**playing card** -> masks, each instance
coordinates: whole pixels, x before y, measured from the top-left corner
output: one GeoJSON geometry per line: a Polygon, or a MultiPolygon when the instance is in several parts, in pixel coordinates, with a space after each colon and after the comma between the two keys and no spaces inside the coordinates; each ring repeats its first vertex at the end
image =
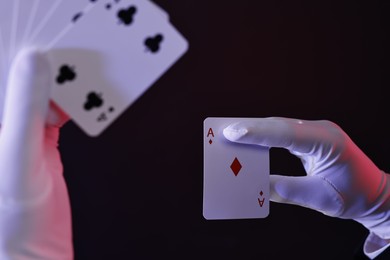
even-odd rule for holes
{"type": "Polygon", "coordinates": [[[2,37],[3,33],[1,27],[0,28],[0,82],[2,82],[5,75],[4,76],[5,71],[6,63],[4,55],[5,55],[4,45],[3,36],[2,37]]]}
{"type": "MultiPolygon", "coordinates": [[[[1,64],[0,65],[0,83],[2,86],[0,90],[0,104],[3,104],[4,97],[9,68],[12,61],[17,52],[23,47],[32,46],[42,47],[66,27],[75,16],[83,14],[93,5],[96,0],[16,0],[12,1],[0,1],[0,22],[1,26],[0,45],[1,64]]],[[[2,119],[2,114],[3,106],[0,109],[0,122],[2,119]]]]}
{"type": "Polygon", "coordinates": [[[156,10],[161,14],[164,19],[169,20],[169,15],[164,9],[154,2],[152,1],[150,1],[151,5],[153,5],[156,10]]]}
{"type": "Polygon", "coordinates": [[[13,29],[16,18],[15,19],[14,15],[16,12],[15,10],[17,6],[16,2],[12,1],[0,1],[0,24],[1,28],[2,50],[2,66],[5,71],[8,64],[8,58],[9,60],[8,52],[10,48],[12,31],[13,29]]]}
{"type": "Polygon", "coordinates": [[[3,91],[2,85],[5,80],[5,76],[6,76],[5,72],[7,65],[5,54],[6,53],[4,48],[5,48],[3,36],[3,32],[1,26],[0,29],[0,84],[1,82],[0,89],[0,96],[3,91]]]}
{"type": "MultiPolygon", "coordinates": [[[[63,0],[19,0],[18,19],[16,28],[16,32],[14,44],[15,48],[11,55],[13,57],[15,56],[17,51],[26,46],[32,45],[30,38],[34,38],[38,35],[32,37],[33,33],[36,34],[42,30],[47,24],[50,20],[50,18],[54,19],[53,14],[61,4],[63,0]]],[[[68,1],[68,3],[72,3],[75,1],[68,1]]]]}
{"type": "Polygon", "coordinates": [[[11,42],[11,32],[13,28],[13,23],[16,18],[12,17],[15,13],[15,1],[0,1],[0,60],[0,92],[0,123],[2,118],[4,99],[6,88],[5,89],[8,74],[9,60],[9,50],[11,42]]]}
{"type": "Polygon", "coordinates": [[[5,81],[6,83],[5,67],[6,67],[4,55],[4,45],[3,43],[2,30],[0,26],[0,123],[2,122],[3,110],[5,95],[5,81]]]}
{"type": "MultiPolygon", "coordinates": [[[[41,0],[37,6],[35,17],[39,17],[33,23],[31,32],[27,35],[26,39],[23,43],[24,46],[37,46],[44,48],[52,41],[61,37],[63,37],[73,24],[80,20],[96,5],[97,1],[95,0],[41,0]]],[[[96,29],[92,24],[90,30],[96,29]]]]}
{"type": "Polygon", "coordinates": [[[83,19],[77,21],[64,37],[50,44],[49,54],[53,75],[53,89],[52,98],[89,136],[97,136],[104,130],[177,61],[188,50],[188,44],[186,40],[161,14],[149,1],[141,0],[122,0],[114,4],[109,8],[100,6],[92,9],[83,19]]]}
{"type": "Polygon", "coordinates": [[[17,49],[19,49],[21,44],[27,42],[27,41],[32,29],[35,28],[38,23],[40,17],[42,18],[49,7],[45,1],[37,0],[23,0],[20,6],[18,26],[18,32],[17,39],[16,43],[18,44],[17,49]]]}
{"type": "Polygon", "coordinates": [[[232,123],[244,120],[254,120],[250,118],[225,118],[209,117],[204,120],[204,181],[203,204],[203,215],[206,220],[223,219],[240,219],[263,218],[267,217],[269,213],[269,149],[261,146],[235,143],[228,140],[223,136],[223,129],[232,123]]]}
{"type": "MultiPolygon", "coordinates": [[[[144,0],[149,2],[150,7],[156,9],[156,12],[157,10],[159,14],[157,15],[161,15],[164,19],[169,20],[169,16],[167,12],[162,8],[154,2],[150,0],[144,0]]],[[[101,2],[103,4],[99,5],[101,6],[107,10],[115,9],[117,5],[119,2],[119,0],[109,0],[101,2]]]]}
{"type": "Polygon", "coordinates": [[[20,0],[13,0],[12,3],[13,3],[12,8],[12,12],[11,10],[12,15],[11,26],[9,37],[8,59],[8,61],[11,61],[13,57],[13,53],[15,52],[15,46],[16,36],[18,25],[19,8],[20,4],[20,0]]]}
{"type": "Polygon", "coordinates": [[[16,54],[22,44],[24,40],[23,38],[26,31],[27,23],[29,17],[33,15],[36,9],[35,7],[38,0],[13,0],[14,5],[13,9],[13,25],[11,30],[11,34],[10,41],[11,39],[10,49],[8,50],[9,60],[10,62],[16,54]]]}
{"type": "MultiPolygon", "coordinates": [[[[50,10],[46,12],[43,20],[39,22],[26,44],[32,44],[41,46],[47,49],[52,48],[55,44],[58,41],[74,26],[82,19],[86,16],[89,11],[95,6],[105,10],[107,12],[114,12],[120,7],[120,0],[107,0],[103,1],[91,0],[66,0],[68,1],[61,0],[57,0],[57,2],[53,4],[50,10]],[[44,27],[48,22],[50,21],[49,26],[44,27]]],[[[144,0],[147,7],[148,5],[151,12],[168,20],[169,18],[168,14],[160,7],[151,1],[147,0],[144,0]]],[[[92,30],[94,29],[98,29],[94,24],[90,24],[92,30]]],[[[45,2],[52,0],[39,0],[45,2]]],[[[42,12],[44,8],[38,9],[42,12]]],[[[46,6],[47,4],[41,5],[39,6],[46,6]]]]}

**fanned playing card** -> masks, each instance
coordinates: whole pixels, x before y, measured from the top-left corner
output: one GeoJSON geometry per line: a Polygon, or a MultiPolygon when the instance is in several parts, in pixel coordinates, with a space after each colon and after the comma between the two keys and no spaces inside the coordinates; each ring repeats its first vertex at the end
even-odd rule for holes
{"type": "Polygon", "coordinates": [[[261,146],[234,143],[226,139],[223,135],[223,129],[235,122],[243,120],[252,120],[249,118],[225,118],[209,117],[204,120],[204,135],[203,139],[204,153],[204,179],[203,202],[203,214],[204,218],[209,220],[224,219],[241,219],[264,218],[268,216],[269,212],[269,149],[261,146]]]}
{"type": "MultiPolygon", "coordinates": [[[[169,21],[169,14],[159,6],[148,0],[15,0],[13,1],[0,1],[0,70],[1,84],[0,101],[2,105],[9,67],[13,58],[22,47],[38,47],[48,52],[52,68],[52,98],[72,119],[76,124],[90,136],[98,136],[110,125],[136,100],[164,74],[188,49],[188,43],[169,21]]],[[[0,107],[0,123],[3,108],[0,107]]]]}
{"type": "Polygon", "coordinates": [[[112,5],[108,8],[104,5],[96,6],[82,19],[76,22],[66,35],[52,45],[50,53],[53,75],[53,99],[89,136],[96,136],[100,134],[167,71],[187,50],[188,44],[186,40],[149,1],[141,0],[123,0],[112,5]]]}
{"type": "MultiPolygon", "coordinates": [[[[1,24],[0,35],[1,74],[0,75],[1,79],[0,104],[4,104],[4,97],[10,64],[17,53],[21,48],[28,47],[36,47],[44,49],[46,45],[58,37],[58,35],[64,36],[67,28],[73,21],[75,16],[79,17],[85,14],[93,6],[98,2],[94,0],[15,0],[13,1],[0,1],[0,20],[1,24]]],[[[3,106],[0,109],[0,122],[1,122],[3,106]]]]}
{"type": "Polygon", "coordinates": [[[53,41],[60,37],[64,37],[69,28],[78,20],[84,17],[97,3],[97,1],[85,0],[40,0],[35,8],[34,13],[30,14],[34,17],[30,17],[27,19],[33,19],[31,28],[29,29],[23,44],[26,46],[38,46],[42,48],[46,48],[53,41]]]}
{"type": "MultiPolygon", "coordinates": [[[[0,64],[0,85],[1,83],[0,90],[0,104],[3,105],[5,96],[6,88],[6,84],[9,64],[10,54],[9,52],[11,44],[11,39],[14,34],[13,31],[16,24],[17,16],[16,10],[18,5],[16,1],[0,1],[0,59],[1,57],[0,64]]],[[[0,121],[2,118],[3,108],[1,105],[0,110],[0,121]]]]}

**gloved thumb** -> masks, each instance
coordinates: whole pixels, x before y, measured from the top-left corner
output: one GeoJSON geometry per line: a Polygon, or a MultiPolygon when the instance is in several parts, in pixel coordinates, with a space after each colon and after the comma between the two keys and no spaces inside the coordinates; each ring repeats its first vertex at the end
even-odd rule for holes
{"type": "Polygon", "coordinates": [[[270,201],[298,205],[318,211],[330,216],[338,216],[343,209],[343,199],[331,183],[323,177],[317,175],[311,176],[303,176],[295,177],[270,174],[270,201]]]}
{"type": "Polygon", "coordinates": [[[12,64],[8,80],[4,108],[4,115],[1,130],[1,138],[6,140],[11,143],[16,149],[22,148],[18,146],[23,146],[23,150],[27,153],[34,152],[37,146],[41,146],[44,130],[46,117],[48,109],[50,93],[50,77],[49,64],[44,54],[34,49],[26,49],[19,53],[12,64]]]}
{"type": "Polygon", "coordinates": [[[1,177],[0,188],[0,192],[3,198],[23,199],[34,197],[42,193],[43,187],[48,187],[47,183],[48,179],[44,174],[43,167],[47,166],[42,163],[44,144],[46,117],[49,103],[50,89],[50,77],[49,64],[45,56],[37,50],[25,50],[18,54],[11,67],[6,93],[4,111],[4,115],[1,127],[0,140],[0,171],[1,177]]]}

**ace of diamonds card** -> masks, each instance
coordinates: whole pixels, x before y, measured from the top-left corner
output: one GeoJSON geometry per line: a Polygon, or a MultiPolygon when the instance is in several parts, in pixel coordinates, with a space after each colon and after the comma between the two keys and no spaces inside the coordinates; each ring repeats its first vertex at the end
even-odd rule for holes
{"type": "Polygon", "coordinates": [[[226,139],[223,134],[223,129],[235,122],[242,120],[250,120],[250,118],[225,118],[209,117],[204,120],[204,179],[203,202],[203,215],[206,220],[221,219],[240,219],[263,218],[267,217],[269,213],[269,148],[256,145],[240,144],[232,142],[226,139]]]}

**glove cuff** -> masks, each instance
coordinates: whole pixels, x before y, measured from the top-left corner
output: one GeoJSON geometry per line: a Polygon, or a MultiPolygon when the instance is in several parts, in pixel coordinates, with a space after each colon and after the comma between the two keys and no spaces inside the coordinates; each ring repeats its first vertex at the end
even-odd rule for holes
{"type": "Polygon", "coordinates": [[[368,229],[372,233],[373,233],[383,240],[390,240],[390,175],[382,171],[383,177],[383,185],[381,185],[380,195],[378,196],[374,206],[365,216],[354,219],[356,221],[360,223],[368,229]]]}
{"type": "Polygon", "coordinates": [[[375,234],[371,232],[370,233],[364,243],[363,250],[365,255],[369,257],[371,259],[373,259],[379,255],[388,248],[390,247],[390,242],[382,239],[375,234]]]}

